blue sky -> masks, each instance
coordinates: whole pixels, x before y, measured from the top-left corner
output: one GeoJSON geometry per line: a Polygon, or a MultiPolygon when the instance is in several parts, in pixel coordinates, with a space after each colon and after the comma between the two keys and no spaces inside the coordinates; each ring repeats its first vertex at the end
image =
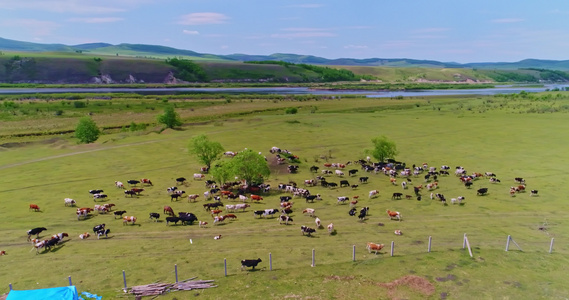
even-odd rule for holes
{"type": "Polygon", "coordinates": [[[327,0],[311,1],[289,0],[25,0],[0,0],[0,37],[24,41],[43,43],[60,43],[71,45],[93,42],[155,44],[213,54],[256,54],[291,53],[329,58],[399,58],[428,59],[449,62],[511,62],[528,58],[562,60],[569,60],[569,6],[566,0],[531,1],[487,0],[470,1],[446,0],[327,0]]]}

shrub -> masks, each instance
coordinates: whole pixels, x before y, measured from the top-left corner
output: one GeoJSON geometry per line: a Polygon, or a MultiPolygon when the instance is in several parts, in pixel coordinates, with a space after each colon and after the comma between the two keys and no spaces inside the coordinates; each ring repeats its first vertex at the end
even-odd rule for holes
{"type": "Polygon", "coordinates": [[[296,114],[298,111],[298,109],[294,107],[290,107],[292,108],[287,108],[285,111],[286,114],[296,114]]]}
{"type": "Polygon", "coordinates": [[[79,139],[80,143],[91,143],[97,140],[100,135],[100,130],[94,121],[89,117],[84,117],[80,119],[75,131],[75,136],[79,139]]]}

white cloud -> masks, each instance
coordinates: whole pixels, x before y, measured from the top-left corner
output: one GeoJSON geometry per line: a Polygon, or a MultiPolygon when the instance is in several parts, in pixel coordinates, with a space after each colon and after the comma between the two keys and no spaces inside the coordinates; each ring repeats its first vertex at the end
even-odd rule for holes
{"type": "Polygon", "coordinates": [[[0,21],[0,26],[8,28],[15,27],[23,29],[29,32],[33,35],[38,36],[46,36],[51,35],[53,31],[61,26],[57,23],[49,21],[44,21],[32,19],[8,19],[0,21]]]}
{"type": "Polygon", "coordinates": [[[182,16],[177,24],[188,25],[195,25],[216,24],[221,24],[225,23],[230,18],[223,14],[207,12],[201,13],[193,13],[182,16]]]}
{"type": "Polygon", "coordinates": [[[493,23],[514,23],[523,22],[524,20],[525,19],[515,18],[502,18],[500,19],[495,19],[490,21],[493,23]]]}
{"type": "Polygon", "coordinates": [[[122,21],[124,20],[123,18],[109,17],[103,17],[99,18],[72,18],[67,20],[70,22],[89,23],[110,23],[122,21]]]}
{"type": "Polygon", "coordinates": [[[184,30],[182,31],[184,34],[191,35],[198,35],[199,33],[198,31],[192,30],[184,30]]]}
{"type": "Polygon", "coordinates": [[[300,38],[323,37],[333,37],[337,35],[331,32],[330,33],[330,29],[324,28],[285,28],[280,30],[287,33],[279,33],[270,35],[273,38],[286,38],[290,39],[295,38],[300,38]]]}
{"type": "Polygon", "coordinates": [[[346,49],[368,49],[368,46],[362,45],[347,45],[343,47],[346,49]]]}

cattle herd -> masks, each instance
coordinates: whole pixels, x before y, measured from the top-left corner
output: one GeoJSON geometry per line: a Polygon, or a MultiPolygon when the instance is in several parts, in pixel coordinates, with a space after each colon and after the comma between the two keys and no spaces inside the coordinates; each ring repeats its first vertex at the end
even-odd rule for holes
{"type": "MultiPolygon", "coordinates": [[[[191,225],[197,222],[200,228],[207,228],[208,222],[204,220],[199,220],[196,214],[191,212],[180,212],[176,214],[170,204],[186,198],[189,204],[204,200],[201,205],[206,213],[211,216],[212,227],[216,228],[219,224],[237,220],[237,213],[245,214],[252,206],[269,205],[269,208],[251,209],[253,219],[277,219],[279,224],[290,225],[295,222],[292,217],[299,199],[306,203],[331,200],[321,196],[332,190],[347,194],[335,198],[337,206],[349,205],[346,218],[357,217],[360,223],[367,220],[371,212],[369,206],[357,206],[363,202],[356,193],[359,188],[370,187],[366,202],[376,205],[375,199],[381,195],[388,200],[390,195],[383,195],[376,183],[383,181],[394,186],[401,186],[402,192],[391,193],[389,205],[397,205],[397,200],[406,199],[422,200],[424,192],[430,193],[430,199],[438,201],[444,206],[448,206],[447,197],[439,191],[445,190],[439,180],[452,175],[449,166],[443,165],[438,169],[425,163],[409,166],[405,163],[392,160],[374,163],[368,158],[342,163],[325,163],[321,166],[314,165],[306,169],[307,178],[300,187],[294,181],[276,184],[273,190],[269,184],[252,185],[240,180],[218,184],[206,176],[207,168],[200,168],[201,173],[193,174],[193,183],[202,182],[206,185],[203,193],[186,194],[182,187],[188,187],[189,183],[183,176],[175,179],[174,185],[163,189],[166,194],[163,212],[165,226],[191,225]],[[405,193],[412,187],[412,194],[405,193]]],[[[92,207],[77,207],[76,216],[79,221],[110,213],[116,218],[122,219],[124,226],[141,225],[136,216],[127,215],[128,209],[114,210],[115,204],[106,202],[109,197],[102,189],[92,189],[88,191],[96,205],[92,207]]],[[[301,234],[310,237],[325,229],[329,235],[335,234],[336,230],[332,222],[324,228],[321,218],[326,219],[325,215],[316,215],[315,208],[303,207],[301,215],[294,218],[303,223],[313,219],[314,228],[304,224],[300,226],[301,234]]],[[[496,191],[500,190],[500,181],[493,172],[477,173],[468,173],[462,166],[456,166],[454,173],[459,183],[464,185],[466,193],[476,182],[487,182],[492,185],[496,185],[496,191]]],[[[44,248],[44,253],[63,243],[68,234],[64,233],[55,234],[48,239],[39,239],[40,234],[48,229],[42,226],[27,231],[27,237],[38,254],[44,248]]],[[[150,179],[144,178],[138,180],[126,180],[127,185],[115,180],[114,185],[124,197],[132,198],[143,196],[147,189],[152,189],[156,187],[150,179]]],[[[299,157],[287,151],[274,147],[270,150],[279,164],[299,157]]],[[[513,196],[526,191],[526,181],[520,177],[514,177],[515,186],[510,187],[509,195],[513,196]]],[[[93,228],[93,233],[99,239],[108,237],[112,231],[102,222],[93,228]]],[[[403,220],[401,212],[386,207],[386,218],[400,222],[403,220]]],[[[476,189],[475,197],[483,197],[495,191],[482,184],[476,189]]],[[[451,205],[464,205],[467,198],[461,194],[449,198],[451,205]]],[[[377,254],[385,245],[367,241],[366,249],[377,254]]],[[[241,268],[250,267],[255,268],[261,259],[244,259],[241,268]]],[[[149,220],[155,224],[162,221],[160,212],[148,212],[149,220]]],[[[297,165],[288,165],[287,172],[303,174],[303,168],[297,165]]],[[[75,207],[79,205],[76,200],[66,197],[63,204],[67,207],[75,207]]],[[[29,204],[29,211],[41,211],[37,204],[29,204]]],[[[78,235],[83,240],[91,237],[88,231],[78,235]]],[[[530,196],[537,196],[538,190],[531,190],[530,196]]],[[[395,235],[402,235],[401,230],[394,230],[395,235]]],[[[221,239],[221,234],[213,236],[215,240],[221,239]]],[[[225,156],[233,157],[235,153],[231,152],[225,156]]],[[[113,192],[113,198],[118,193],[113,192]]]]}

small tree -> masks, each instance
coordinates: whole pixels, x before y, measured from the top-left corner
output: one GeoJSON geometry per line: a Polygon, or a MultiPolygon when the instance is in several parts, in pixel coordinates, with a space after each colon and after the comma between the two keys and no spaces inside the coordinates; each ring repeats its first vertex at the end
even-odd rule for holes
{"type": "Polygon", "coordinates": [[[75,131],[75,135],[81,143],[91,143],[97,140],[100,135],[100,130],[94,121],[89,117],[86,116],[80,119],[75,131]]]}
{"type": "Polygon", "coordinates": [[[207,136],[202,134],[195,137],[191,139],[188,147],[189,153],[196,155],[199,161],[204,164],[209,168],[211,167],[211,163],[215,160],[219,159],[224,151],[224,149],[219,142],[210,141],[207,136]]]}
{"type": "Polygon", "coordinates": [[[385,136],[381,136],[372,139],[372,144],[373,142],[374,148],[370,150],[372,151],[368,151],[372,156],[381,162],[388,158],[394,158],[398,153],[395,143],[391,141],[385,136]]]}
{"type": "Polygon", "coordinates": [[[166,128],[173,128],[182,125],[182,123],[179,116],[175,111],[173,106],[166,106],[164,110],[164,114],[158,116],[158,122],[165,125],[166,128]]]}
{"type": "Polygon", "coordinates": [[[240,152],[228,162],[233,174],[241,179],[245,180],[249,185],[254,184],[258,184],[264,182],[264,179],[270,175],[270,170],[266,160],[263,156],[251,150],[245,150],[240,152]]]}

